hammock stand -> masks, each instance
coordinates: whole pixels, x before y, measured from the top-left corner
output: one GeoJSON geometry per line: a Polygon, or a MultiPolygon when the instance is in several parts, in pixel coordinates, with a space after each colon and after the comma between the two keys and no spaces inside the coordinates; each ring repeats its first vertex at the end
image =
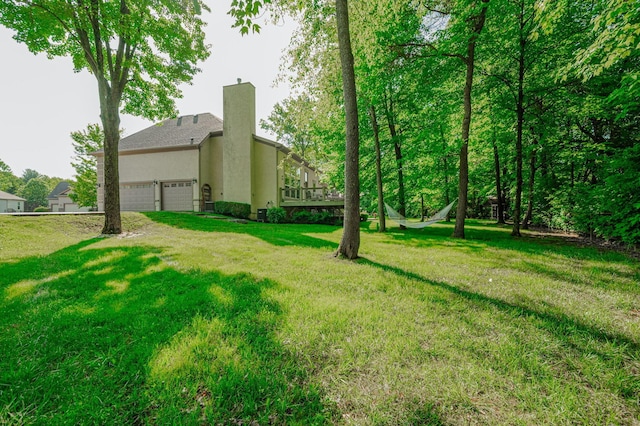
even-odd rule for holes
{"type": "Polygon", "coordinates": [[[431,217],[427,219],[423,222],[410,222],[403,216],[385,203],[385,207],[388,217],[395,222],[399,224],[408,228],[421,229],[431,225],[437,222],[445,220],[449,212],[458,199],[456,199],[451,203],[431,217]]]}

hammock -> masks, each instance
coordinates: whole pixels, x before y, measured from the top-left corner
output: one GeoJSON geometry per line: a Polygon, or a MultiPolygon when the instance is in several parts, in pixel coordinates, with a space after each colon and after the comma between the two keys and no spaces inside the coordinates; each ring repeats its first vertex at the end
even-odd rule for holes
{"type": "Polygon", "coordinates": [[[412,228],[421,229],[435,223],[446,219],[447,215],[457,200],[454,201],[438,212],[433,216],[429,218],[422,222],[410,222],[403,216],[385,203],[385,207],[389,218],[399,224],[408,228],[412,228]]]}

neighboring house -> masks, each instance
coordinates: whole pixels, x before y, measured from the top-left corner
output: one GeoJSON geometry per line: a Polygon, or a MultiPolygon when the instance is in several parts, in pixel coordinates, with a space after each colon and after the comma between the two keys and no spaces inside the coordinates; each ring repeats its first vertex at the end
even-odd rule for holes
{"type": "Polygon", "coordinates": [[[90,207],[81,207],[72,200],[69,195],[72,191],[69,182],[61,181],[47,197],[48,201],[48,207],[51,212],[83,212],[90,211],[90,207]]]}
{"type": "Polygon", "coordinates": [[[8,193],[0,190],[0,213],[24,212],[24,204],[26,200],[13,194],[8,193]]]}
{"type": "MultiPolygon", "coordinates": [[[[255,100],[255,87],[249,82],[223,87],[223,120],[209,113],[183,116],[166,120],[122,139],[119,144],[119,166],[121,211],[198,211],[211,210],[215,201],[227,201],[251,204],[251,219],[256,219],[258,209],[280,206],[292,208],[298,206],[343,207],[342,198],[329,199],[326,187],[320,183],[318,172],[303,159],[281,144],[256,135],[255,100]]],[[[98,181],[98,210],[104,210],[104,151],[96,152],[98,181]]]]}

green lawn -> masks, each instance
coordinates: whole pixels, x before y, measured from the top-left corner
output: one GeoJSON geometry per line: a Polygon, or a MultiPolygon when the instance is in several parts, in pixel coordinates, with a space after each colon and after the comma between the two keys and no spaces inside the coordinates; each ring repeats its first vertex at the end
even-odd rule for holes
{"type": "Polygon", "coordinates": [[[449,239],[453,224],[438,224],[422,230],[392,230],[383,236],[375,232],[375,223],[363,223],[361,259],[353,263],[333,258],[342,230],[329,226],[241,224],[186,213],[124,214],[124,236],[98,239],[102,217],[0,217],[0,424],[434,424],[636,424],[640,422],[640,264],[621,253],[576,246],[530,234],[520,239],[511,238],[508,230],[489,223],[468,221],[467,240],[449,239]]]}

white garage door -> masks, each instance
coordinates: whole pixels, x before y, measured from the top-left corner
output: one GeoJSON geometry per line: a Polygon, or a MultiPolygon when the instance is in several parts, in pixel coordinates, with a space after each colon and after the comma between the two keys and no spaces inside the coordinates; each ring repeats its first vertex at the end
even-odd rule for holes
{"type": "Polygon", "coordinates": [[[188,181],[186,182],[162,182],[162,210],[169,211],[193,211],[193,204],[192,183],[188,181]]]}
{"type": "Polygon", "coordinates": [[[151,211],[155,210],[154,195],[154,191],[153,182],[147,183],[121,184],[120,191],[121,211],[151,211]]]}

